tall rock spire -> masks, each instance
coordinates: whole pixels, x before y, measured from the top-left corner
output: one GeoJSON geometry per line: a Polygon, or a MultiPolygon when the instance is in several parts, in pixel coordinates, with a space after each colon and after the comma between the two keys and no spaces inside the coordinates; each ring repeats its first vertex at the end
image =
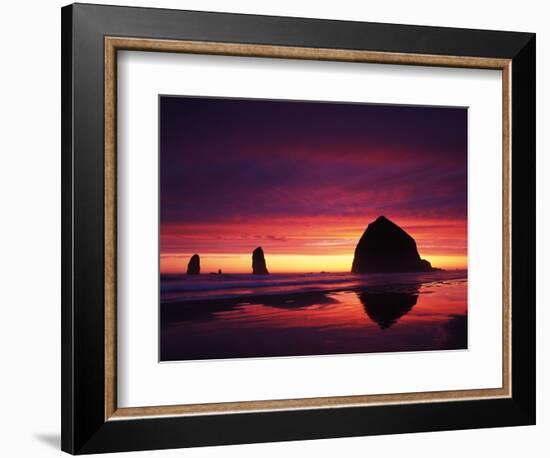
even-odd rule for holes
{"type": "Polygon", "coordinates": [[[259,275],[266,275],[269,273],[267,269],[264,253],[262,247],[257,247],[252,254],[252,273],[259,275]]]}
{"type": "Polygon", "coordinates": [[[198,254],[194,254],[190,259],[190,260],[187,267],[187,275],[199,275],[200,273],[200,258],[198,254]]]}

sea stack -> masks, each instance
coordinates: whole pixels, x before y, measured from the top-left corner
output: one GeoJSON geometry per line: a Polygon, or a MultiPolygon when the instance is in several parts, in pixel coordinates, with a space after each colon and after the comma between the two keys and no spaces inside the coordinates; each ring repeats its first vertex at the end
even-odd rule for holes
{"type": "Polygon", "coordinates": [[[374,222],[370,223],[356,246],[351,273],[380,273],[403,272],[424,272],[434,270],[429,262],[420,258],[414,239],[400,227],[385,217],[380,215],[374,222]]]}
{"type": "Polygon", "coordinates": [[[199,275],[200,273],[200,258],[198,254],[194,254],[190,259],[187,269],[187,275],[199,275]]]}
{"type": "Polygon", "coordinates": [[[269,273],[267,269],[263,250],[261,247],[257,247],[252,254],[252,273],[256,275],[266,275],[269,273]]]}

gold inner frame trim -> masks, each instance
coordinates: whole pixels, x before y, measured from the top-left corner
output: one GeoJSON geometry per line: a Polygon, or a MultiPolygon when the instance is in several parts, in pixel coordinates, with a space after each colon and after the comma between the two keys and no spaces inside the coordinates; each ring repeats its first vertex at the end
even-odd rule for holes
{"type": "Polygon", "coordinates": [[[356,50],[332,49],[208,42],[115,37],[105,37],[104,42],[104,98],[104,155],[105,187],[104,191],[105,291],[105,382],[104,409],[106,421],[135,419],[147,417],[242,413],[262,411],[332,408],[375,405],[470,400],[511,397],[511,157],[511,60],[507,59],[380,52],[356,50]],[[502,387],[498,388],[348,396],[177,405],[119,408],[117,402],[117,321],[116,304],[117,190],[117,50],[254,57],[409,65],[436,66],[501,70],[502,74],[502,171],[503,189],[502,198],[503,214],[502,218],[503,238],[502,250],[503,262],[502,318],[502,387]]]}

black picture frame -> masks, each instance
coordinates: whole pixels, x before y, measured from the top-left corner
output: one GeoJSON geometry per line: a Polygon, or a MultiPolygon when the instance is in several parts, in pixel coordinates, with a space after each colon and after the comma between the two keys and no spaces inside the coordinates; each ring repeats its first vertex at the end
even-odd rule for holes
{"type": "Polygon", "coordinates": [[[62,7],[62,409],[62,450],[74,454],[341,437],[535,424],[535,357],[535,34],[526,33],[278,17],[80,4],[62,7]],[[202,41],[437,55],[511,59],[511,129],[512,179],[511,195],[512,349],[511,354],[512,396],[508,398],[262,412],[163,417],[105,420],[104,223],[104,41],[105,36],[202,41]]]}

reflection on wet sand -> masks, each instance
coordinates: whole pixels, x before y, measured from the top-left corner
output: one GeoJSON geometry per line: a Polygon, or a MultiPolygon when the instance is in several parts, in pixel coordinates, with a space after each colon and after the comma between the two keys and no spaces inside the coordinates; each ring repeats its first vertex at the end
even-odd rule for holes
{"type": "Polygon", "coordinates": [[[161,325],[196,320],[207,320],[216,319],[219,312],[227,312],[239,309],[243,309],[253,304],[291,310],[298,310],[314,306],[331,305],[338,304],[338,300],[332,297],[326,292],[315,292],[297,294],[283,294],[267,296],[255,296],[244,299],[242,298],[234,298],[210,300],[200,300],[191,302],[188,304],[174,303],[162,304],[161,325]]]}
{"type": "Polygon", "coordinates": [[[419,286],[415,286],[411,292],[360,292],[356,294],[363,305],[365,312],[369,318],[378,324],[381,329],[387,329],[397,322],[400,318],[409,312],[417,303],[419,292],[419,286]]]}
{"type": "Polygon", "coordinates": [[[462,349],[467,348],[468,344],[467,314],[457,314],[455,315],[450,315],[448,320],[442,325],[442,338],[439,344],[442,348],[455,349],[462,349]]]}
{"type": "Polygon", "coordinates": [[[160,361],[196,360],[234,358],[318,355],[462,349],[467,348],[467,281],[463,279],[426,282],[409,280],[406,284],[356,287],[352,285],[336,290],[287,292],[231,297],[199,298],[186,301],[161,303],[160,322],[160,361]]]}

